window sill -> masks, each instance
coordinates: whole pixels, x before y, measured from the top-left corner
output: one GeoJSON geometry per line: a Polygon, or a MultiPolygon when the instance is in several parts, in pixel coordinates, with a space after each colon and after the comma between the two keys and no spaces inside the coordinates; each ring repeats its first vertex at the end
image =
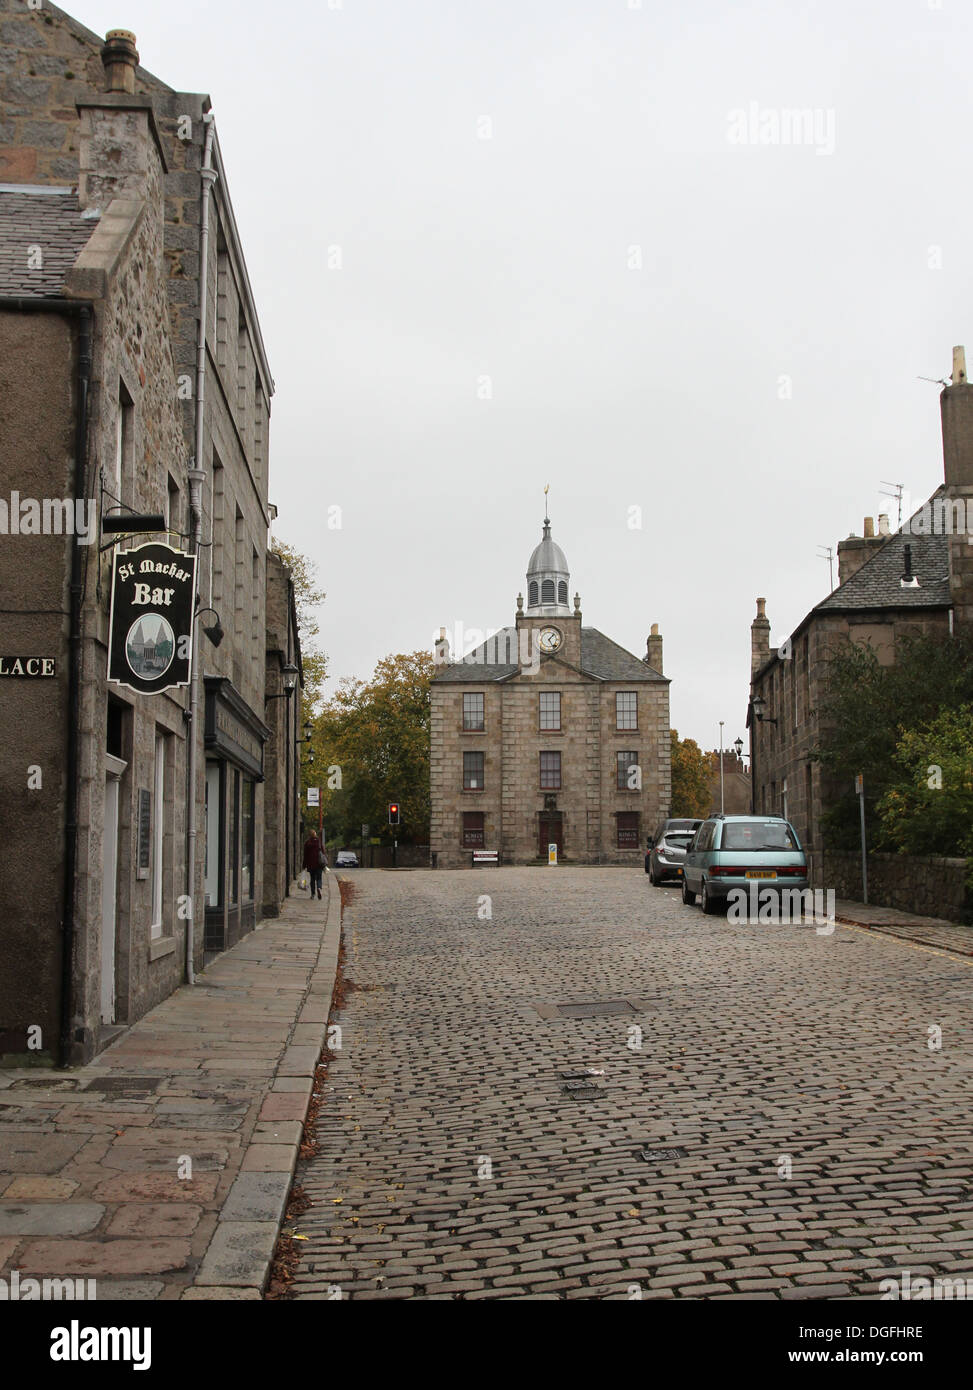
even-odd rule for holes
{"type": "Polygon", "coordinates": [[[486,789],[484,788],[463,788],[463,795],[481,795],[486,789]]]}
{"type": "Polygon", "coordinates": [[[487,732],[485,728],[473,729],[466,728],[461,726],[459,730],[460,733],[468,735],[472,734],[483,735],[487,732]]]}
{"type": "Polygon", "coordinates": [[[176,950],[176,938],[172,936],[164,938],[156,938],[150,941],[149,958],[150,963],[171,954],[174,954],[176,950]]]}

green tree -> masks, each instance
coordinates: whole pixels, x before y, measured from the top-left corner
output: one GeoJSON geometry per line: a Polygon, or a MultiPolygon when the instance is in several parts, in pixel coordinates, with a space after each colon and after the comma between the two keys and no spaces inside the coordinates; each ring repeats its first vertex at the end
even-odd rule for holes
{"type": "Polygon", "coordinates": [[[854,791],[855,775],[864,774],[867,833],[870,849],[882,850],[898,848],[877,808],[902,775],[895,756],[903,732],[930,724],[944,710],[957,709],[973,701],[973,649],[965,639],[923,636],[898,639],[895,664],[882,666],[872,646],[846,643],[831,653],[825,678],[825,693],[819,709],[822,731],[820,744],[814,754],[840,791],[822,818],[822,830],[827,844],[841,848],[857,841],[859,820],[858,801],[854,791]]]}
{"type": "Polygon", "coordinates": [[[894,755],[896,778],[878,803],[878,812],[886,837],[899,851],[916,854],[970,856],[973,852],[973,704],[945,710],[922,726],[901,732],[894,755]]]}
{"type": "Polygon", "coordinates": [[[371,825],[372,834],[392,838],[387,815],[388,802],[400,803],[402,823],[396,834],[400,841],[429,842],[430,682],[435,669],[430,652],[420,650],[407,654],[390,655],[379,661],[370,681],[345,677],[315,722],[315,741],[327,766],[339,768],[340,785],[324,789],[324,816],[329,829],[347,844],[357,843],[362,822],[371,825]]]}
{"type": "Polygon", "coordinates": [[[693,739],[680,740],[677,730],[672,729],[671,733],[671,797],[670,816],[692,818],[705,817],[711,809],[711,793],[710,789],[711,761],[693,739]]]}

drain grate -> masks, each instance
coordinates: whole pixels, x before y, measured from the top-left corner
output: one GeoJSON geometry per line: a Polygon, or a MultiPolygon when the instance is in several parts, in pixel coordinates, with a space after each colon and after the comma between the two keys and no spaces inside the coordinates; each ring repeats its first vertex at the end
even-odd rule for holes
{"type": "Polygon", "coordinates": [[[619,1000],[595,1001],[583,1003],[559,1004],[555,1007],[562,1016],[573,1018],[584,1018],[625,1014],[631,1014],[636,1011],[632,1003],[626,999],[619,1000]]]}
{"type": "Polygon", "coordinates": [[[674,1160],[687,1157],[687,1151],[682,1148],[663,1148],[659,1149],[641,1148],[638,1152],[638,1156],[642,1161],[655,1163],[674,1160]]]}
{"type": "Polygon", "coordinates": [[[589,1080],[569,1080],[562,1083],[565,1094],[577,1099],[588,1099],[602,1094],[602,1088],[594,1084],[589,1080]]]}
{"type": "Polygon", "coordinates": [[[48,1078],[22,1078],[13,1082],[9,1088],[10,1090],[29,1089],[38,1089],[68,1091],[78,1090],[79,1080],[72,1078],[50,1077],[48,1078]]]}

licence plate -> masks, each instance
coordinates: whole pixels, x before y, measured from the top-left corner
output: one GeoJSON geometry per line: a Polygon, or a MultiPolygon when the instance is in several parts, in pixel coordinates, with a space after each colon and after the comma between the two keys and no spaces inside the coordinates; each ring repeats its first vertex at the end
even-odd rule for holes
{"type": "Polygon", "coordinates": [[[745,875],[746,879],[777,879],[776,871],[771,871],[747,871],[745,875]]]}

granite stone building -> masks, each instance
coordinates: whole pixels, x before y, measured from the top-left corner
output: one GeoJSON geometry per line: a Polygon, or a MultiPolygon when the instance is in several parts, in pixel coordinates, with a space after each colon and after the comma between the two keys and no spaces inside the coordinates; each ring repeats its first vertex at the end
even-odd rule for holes
{"type": "Polygon", "coordinates": [[[547,862],[549,844],[557,844],[559,862],[641,864],[645,837],[670,807],[669,681],[662,673],[662,639],[654,625],[642,660],[583,622],[579,594],[569,601],[570,577],[567,561],[545,518],[542,539],[531,555],[526,574],[526,600],[519,594],[515,620],[465,656],[451,662],[444,632],[437,647],[438,671],[431,684],[431,855],[438,868],[468,866],[476,849],[496,850],[505,864],[547,862]]]}
{"type": "Polygon", "coordinates": [[[865,518],[862,537],[852,536],[838,543],[839,583],[833,592],[816,605],[778,648],[771,648],[765,598],[757,598],[757,614],[751,625],[751,693],[748,713],[754,810],[780,814],[793,821],[807,848],[820,849],[820,817],[848,787],[836,788],[812,754],[823,738],[819,710],[822,702],[829,654],[843,643],[869,644],[882,664],[894,664],[898,644],[905,637],[973,629],[973,558],[968,540],[973,524],[973,388],[966,379],[965,352],[956,348],[951,384],[940,393],[944,482],[921,508],[892,533],[887,517],[865,518]]]}
{"type": "MultiPolygon", "coordinates": [[[[0,653],[51,662],[39,679],[26,670],[0,682],[0,828],[6,844],[0,890],[0,1055],[82,1061],[202,967],[205,952],[232,946],[285,891],[293,821],[266,800],[267,742],[290,737],[299,694],[282,695],[284,666],[301,664],[285,579],[275,570],[273,635],[267,627],[268,422],[273,387],[208,96],[174,91],[140,66],[134,35],[119,29],[103,40],[47,2],[40,8],[4,5],[0,75],[0,411],[4,444],[0,519],[0,653]],[[151,541],[198,555],[195,681],[160,694],[140,694],[106,681],[112,550],[151,541]],[[133,525],[121,540],[105,524],[130,514],[162,516],[162,531],[133,525]],[[20,524],[25,498],[47,506],[52,525],[38,533],[20,524]],[[272,816],[284,839],[264,832],[272,816]]],[[[273,795],[296,789],[293,747],[277,750],[273,795]]],[[[149,656],[157,633],[143,630],[149,656]]]]}

